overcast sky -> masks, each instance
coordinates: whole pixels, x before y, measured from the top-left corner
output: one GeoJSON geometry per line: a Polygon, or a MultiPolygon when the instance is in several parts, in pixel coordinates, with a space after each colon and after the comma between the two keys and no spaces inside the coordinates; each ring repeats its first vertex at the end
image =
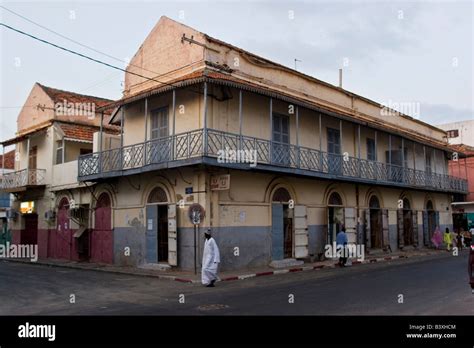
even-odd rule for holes
{"type": "MultiPolygon", "coordinates": [[[[344,69],[343,88],[384,104],[403,103],[415,103],[420,106],[420,119],[433,124],[445,123],[474,118],[473,85],[474,7],[472,1],[278,1],[188,1],[184,2],[156,1],[47,1],[25,2],[0,0],[1,5],[72,39],[115,57],[125,60],[132,56],[161,16],[165,15],[210,35],[287,66],[294,68],[294,58],[301,60],[297,65],[297,70],[337,85],[339,67],[344,69]]],[[[66,53],[0,27],[0,122],[0,140],[13,136],[16,130],[16,118],[34,83],[38,82],[52,87],[114,99],[121,97],[123,73],[66,53]]],[[[86,49],[42,29],[0,8],[0,21],[14,27],[61,45],[121,67],[125,64],[86,49]]]]}

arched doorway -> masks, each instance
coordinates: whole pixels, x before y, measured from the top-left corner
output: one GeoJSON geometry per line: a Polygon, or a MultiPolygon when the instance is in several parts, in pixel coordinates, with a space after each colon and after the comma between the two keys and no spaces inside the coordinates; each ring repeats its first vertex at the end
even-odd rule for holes
{"type": "Polygon", "coordinates": [[[99,197],[96,204],[94,214],[94,228],[91,235],[91,256],[90,260],[93,262],[104,263],[113,263],[113,244],[112,229],[111,200],[109,194],[103,192],[99,197]]]}
{"type": "Polygon", "coordinates": [[[378,198],[374,194],[369,201],[369,212],[370,234],[370,247],[374,249],[379,249],[383,247],[383,229],[382,216],[382,212],[378,198]]]}
{"type": "Polygon", "coordinates": [[[397,211],[398,240],[399,248],[402,249],[406,246],[417,246],[418,242],[418,237],[417,212],[413,210],[411,204],[410,200],[406,197],[400,199],[399,203],[399,207],[397,211]]]}
{"type": "Polygon", "coordinates": [[[285,188],[280,187],[273,193],[271,201],[272,201],[272,260],[279,260],[293,257],[293,216],[294,211],[293,206],[290,207],[292,201],[291,196],[285,188]]]}
{"type": "Polygon", "coordinates": [[[72,237],[70,226],[70,221],[68,213],[69,207],[69,200],[65,197],[63,197],[60,202],[58,207],[57,220],[56,236],[55,241],[53,248],[53,254],[55,258],[62,259],[71,259],[72,237]]]}
{"type": "Polygon", "coordinates": [[[147,219],[146,240],[146,262],[151,263],[168,262],[168,254],[169,250],[168,239],[168,200],[167,195],[164,189],[160,187],[155,187],[150,193],[147,199],[146,212],[147,219]]]}
{"type": "Polygon", "coordinates": [[[344,220],[344,211],[343,202],[341,197],[336,191],[330,194],[327,202],[328,208],[328,227],[327,244],[331,244],[336,241],[336,237],[337,233],[341,230],[344,220]]]}
{"type": "Polygon", "coordinates": [[[439,216],[438,212],[434,210],[434,206],[432,200],[428,200],[425,206],[425,210],[423,213],[423,229],[424,245],[427,246],[431,245],[431,239],[433,235],[435,230],[439,223],[439,216]]]}

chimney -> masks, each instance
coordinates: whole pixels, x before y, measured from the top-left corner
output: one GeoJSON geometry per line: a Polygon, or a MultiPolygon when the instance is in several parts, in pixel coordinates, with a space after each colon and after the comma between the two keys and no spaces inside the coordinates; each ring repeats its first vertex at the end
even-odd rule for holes
{"type": "Polygon", "coordinates": [[[339,71],[339,88],[342,88],[342,68],[340,68],[339,71]]]}

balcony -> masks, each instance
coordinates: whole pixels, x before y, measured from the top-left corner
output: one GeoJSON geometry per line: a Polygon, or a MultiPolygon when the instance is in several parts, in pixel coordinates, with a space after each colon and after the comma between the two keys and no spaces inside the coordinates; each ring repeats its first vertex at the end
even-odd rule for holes
{"type": "Polygon", "coordinates": [[[45,178],[46,170],[42,169],[23,169],[23,170],[7,173],[2,176],[2,180],[0,184],[0,189],[7,192],[17,192],[24,191],[29,188],[37,187],[45,185],[45,178]]]}
{"type": "Polygon", "coordinates": [[[441,174],[433,173],[352,157],[330,154],[312,148],[278,143],[263,139],[251,137],[210,129],[200,129],[159,139],[81,156],[78,162],[78,181],[92,181],[106,178],[195,164],[205,164],[247,170],[261,170],[316,177],[327,179],[350,181],[370,184],[405,187],[428,190],[467,193],[467,181],[463,179],[441,174]],[[218,159],[221,151],[226,149],[237,151],[252,151],[256,156],[257,167],[252,167],[247,163],[229,163],[218,159]]]}

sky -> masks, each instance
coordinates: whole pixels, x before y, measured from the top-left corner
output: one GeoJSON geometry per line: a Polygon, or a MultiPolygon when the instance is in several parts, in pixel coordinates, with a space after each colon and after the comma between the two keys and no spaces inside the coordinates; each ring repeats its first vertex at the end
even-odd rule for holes
{"type": "MultiPolygon", "coordinates": [[[[165,15],[205,33],[288,67],[295,68],[295,58],[297,70],[332,84],[338,85],[338,69],[343,68],[343,88],[388,106],[412,106],[404,111],[421,120],[435,125],[474,118],[474,1],[214,1],[50,1],[0,1],[0,5],[60,34],[115,58],[111,58],[85,48],[47,31],[0,7],[0,22],[60,45],[123,68],[139,47],[161,16],[165,15]]],[[[16,133],[16,118],[35,82],[61,89],[113,99],[121,98],[124,73],[67,53],[0,27],[0,139],[10,138],[16,133]]]]}

